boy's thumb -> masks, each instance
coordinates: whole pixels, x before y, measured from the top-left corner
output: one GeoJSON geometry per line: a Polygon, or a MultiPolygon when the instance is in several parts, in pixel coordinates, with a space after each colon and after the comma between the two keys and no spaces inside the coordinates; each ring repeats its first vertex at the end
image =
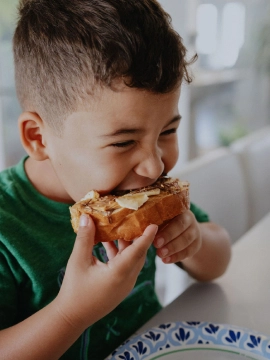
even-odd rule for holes
{"type": "Polygon", "coordinates": [[[89,265],[89,261],[91,261],[92,257],[92,252],[94,244],[95,234],[95,225],[91,217],[87,215],[83,214],[80,218],[80,222],[74,247],[73,252],[73,257],[77,258],[78,261],[87,260],[87,261],[89,265]]]}

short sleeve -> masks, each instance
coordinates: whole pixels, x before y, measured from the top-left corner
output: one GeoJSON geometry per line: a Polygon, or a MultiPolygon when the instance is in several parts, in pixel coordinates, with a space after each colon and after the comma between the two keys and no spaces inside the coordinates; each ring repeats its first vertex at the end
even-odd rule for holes
{"type": "Polygon", "coordinates": [[[201,209],[196,205],[192,203],[190,205],[190,211],[193,212],[194,215],[197,221],[201,223],[204,222],[210,222],[208,214],[201,209]]]}

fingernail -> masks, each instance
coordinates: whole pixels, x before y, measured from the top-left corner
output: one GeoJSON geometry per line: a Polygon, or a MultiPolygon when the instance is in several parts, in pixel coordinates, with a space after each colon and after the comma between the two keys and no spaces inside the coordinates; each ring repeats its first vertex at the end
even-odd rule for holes
{"type": "Polygon", "coordinates": [[[156,227],[155,234],[156,235],[158,231],[159,228],[158,227],[156,224],[151,224],[149,225],[154,225],[156,227]]]}
{"type": "Polygon", "coordinates": [[[167,257],[161,260],[165,263],[169,263],[171,261],[171,257],[167,257]]]}
{"type": "Polygon", "coordinates": [[[80,217],[80,221],[79,223],[80,227],[83,227],[88,226],[89,222],[89,216],[85,214],[82,214],[80,217]]]}
{"type": "Polygon", "coordinates": [[[167,248],[163,248],[161,251],[161,255],[164,256],[166,256],[168,253],[169,252],[167,248]]]}
{"type": "Polygon", "coordinates": [[[158,238],[156,241],[156,243],[157,247],[161,247],[164,243],[165,242],[164,238],[158,238]]]}

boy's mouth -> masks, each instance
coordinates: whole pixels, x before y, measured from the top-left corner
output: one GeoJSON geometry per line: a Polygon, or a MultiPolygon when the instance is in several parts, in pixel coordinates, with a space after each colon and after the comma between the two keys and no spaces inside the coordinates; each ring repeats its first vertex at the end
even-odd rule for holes
{"type": "Polygon", "coordinates": [[[137,192],[143,191],[147,188],[148,188],[154,185],[158,180],[159,179],[163,177],[163,178],[168,176],[164,173],[158,178],[153,181],[147,183],[146,181],[143,185],[137,187],[133,187],[126,189],[118,188],[118,187],[112,190],[111,193],[112,195],[121,196],[122,196],[132,191],[139,191],[137,192]]]}
{"type": "Polygon", "coordinates": [[[126,194],[130,192],[131,191],[139,191],[147,187],[151,186],[161,177],[166,177],[168,176],[167,173],[163,172],[156,180],[150,179],[147,181],[142,182],[136,186],[132,186],[128,187],[119,185],[113,189],[109,191],[106,191],[98,190],[101,196],[109,195],[110,194],[118,196],[121,196],[126,194]]]}

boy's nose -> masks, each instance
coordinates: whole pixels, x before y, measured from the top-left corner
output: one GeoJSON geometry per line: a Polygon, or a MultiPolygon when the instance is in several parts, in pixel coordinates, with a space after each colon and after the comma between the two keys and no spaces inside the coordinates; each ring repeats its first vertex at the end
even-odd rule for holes
{"type": "Polygon", "coordinates": [[[151,179],[156,179],[163,173],[164,169],[164,162],[163,164],[161,153],[160,153],[157,148],[156,150],[149,152],[145,153],[143,157],[140,160],[140,161],[133,169],[135,173],[141,176],[150,178],[151,179]]]}

